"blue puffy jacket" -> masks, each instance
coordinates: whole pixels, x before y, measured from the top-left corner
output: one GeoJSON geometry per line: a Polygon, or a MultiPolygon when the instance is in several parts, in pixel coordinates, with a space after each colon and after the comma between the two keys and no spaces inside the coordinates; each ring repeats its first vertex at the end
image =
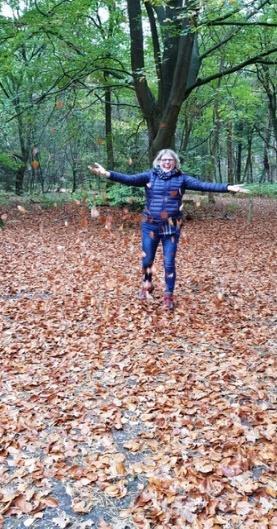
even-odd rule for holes
{"type": "Polygon", "coordinates": [[[186,189],[207,192],[228,192],[227,184],[204,182],[184,173],[178,171],[171,177],[164,179],[159,177],[156,170],[153,169],[149,171],[132,175],[124,174],[113,171],[110,171],[110,180],[128,185],[140,187],[145,187],[146,203],[144,213],[152,219],[158,222],[166,220],[168,218],[176,219],[180,218],[181,214],[182,197],[186,189]]]}

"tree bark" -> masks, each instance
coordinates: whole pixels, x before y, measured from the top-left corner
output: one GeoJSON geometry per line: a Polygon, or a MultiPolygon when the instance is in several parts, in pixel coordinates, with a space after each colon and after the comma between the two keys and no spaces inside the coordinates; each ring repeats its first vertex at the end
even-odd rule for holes
{"type": "Polygon", "coordinates": [[[241,176],[242,158],[242,142],[240,139],[237,144],[237,150],[236,169],[236,179],[237,183],[241,183],[241,176]]]}
{"type": "Polygon", "coordinates": [[[20,148],[21,152],[19,156],[21,161],[21,165],[17,171],[16,176],[15,190],[16,194],[21,195],[23,192],[24,177],[30,153],[31,147],[31,135],[32,129],[31,125],[27,130],[26,135],[24,135],[26,128],[23,123],[22,112],[20,102],[20,97],[17,91],[13,103],[15,108],[18,127],[18,131],[20,148]]]}
{"type": "Polygon", "coordinates": [[[184,17],[180,17],[183,2],[181,0],[169,1],[166,6],[157,8],[158,16],[163,42],[163,54],[160,58],[160,47],[157,40],[158,36],[154,14],[151,4],[147,1],[147,11],[149,18],[152,35],[156,68],[160,76],[158,84],[158,96],[155,98],[148,85],[145,73],[142,17],[141,4],[140,0],[127,0],[131,42],[131,61],[134,84],[138,101],[147,124],[149,136],[149,156],[151,161],[161,148],[175,147],[175,133],[178,119],[182,104],[189,93],[188,89],[196,80],[200,65],[198,58],[198,52],[195,33],[191,31],[191,21],[184,17]]]}
{"type": "Polygon", "coordinates": [[[227,179],[229,184],[233,185],[234,183],[234,178],[233,157],[233,128],[232,123],[230,120],[227,125],[227,179]]]}
{"type": "Polygon", "coordinates": [[[241,183],[242,160],[242,141],[241,137],[243,132],[243,123],[239,122],[237,127],[237,131],[238,139],[236,149],[236,181],[237,183],[241,183]]]}
{"type": "Polygon", "coordinates": [[[25,165],[21,165],[19,169],[18,169],[16,173],[15,190],[16,195],[22,195],[23,191],[23,187],[24,177],[26,167],[25,165]]]}
{"type": "Polygon", "coordinates": [[[261,177],[260,182],[271,182],[271,175],[269,158],[270,140],[271,134],[270,117],[269,115],[269,119],[265,129],[264,149],[263,156],[263,171],[261,177]]]}
{"type": "Polygon", "coordinates": [[[114,155],[113,148],[112,125],[112,121],[111,98],[111,89],[108,85],[105,90],[105,135],[106,145],[107,161],[107,165],[112,171],[114,168],[114,155]]]}
{"type": "Polygon", "coordinates": [[[142,14],[140,0],[128,0],[127,3],[130,26],[131,52],[131,62],[134,84],[137,97],[142,112],[147,124],[149,136],[149,143],[152,144],[157,132],[159,124],[159,113],[156,101],[148,85],[145,73],[145,71],[143,37],[142,14]]]}
{"type": "Polygon", "coordinates": [[[74,193],[76,191],[77,187],[77,170],[75,166],[73,164],[72,171],[73,178],[72,187],[72,193],[74,193]]]}
{"type": "Polygon", "coordinates": [[[248,134],[247,156],[244,172],[244,179],[246,179],[247,183],[252,183],[253,181],[253,176],[252,157],[252,144],[253,134],[253,130],[251,129],[248,134]]]}
{"type": "Polygon", "coordinates": [[[268,104],[270,116],[272,124],[275,141],[277,143],[277,117],[276,113],[277,107],[277,101],[276,84],[270,76],[270,71],[268,65],[264,64],[257,68],[257,75],[259,80],[266,92],[268,99],[268,104]]]}

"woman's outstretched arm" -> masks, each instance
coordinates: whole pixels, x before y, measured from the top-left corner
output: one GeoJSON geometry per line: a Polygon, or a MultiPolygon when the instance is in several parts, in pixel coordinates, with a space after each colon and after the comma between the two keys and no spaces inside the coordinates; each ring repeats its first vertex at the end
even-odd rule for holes
{"type": "Polygon", "coordinates": [[[132,186],[145,186],[149,181],[150,175],[149,171],[132,175],[120,173],[113,171],[107,171],[104,167],[97,163],[88,166],[89,170],[96,175],[103,177],[108,178],[112,181],[132,186]]]}
{"type": "Polygon", "coordinates": [[[183,183],[184,189],[200,191],[207,192],[216,192],[225,193],[229,192],[236,193],[238,192],[243,193],[249,193],[249,191],[243,187],[243,184],[239,185],[231,185],[222,183],[218,183],[203,181],[189,175],[183,173],[183,183]]]}

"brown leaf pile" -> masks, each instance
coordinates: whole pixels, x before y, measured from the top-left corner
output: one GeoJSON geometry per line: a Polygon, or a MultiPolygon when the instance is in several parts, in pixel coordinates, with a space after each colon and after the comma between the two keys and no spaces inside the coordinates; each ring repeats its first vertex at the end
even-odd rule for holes
{"type": "Polygon", "coordinates": [[[166,313],[161,305],[163,284],[162,257],[158,253],[155,278],[155,297],[151,303],[143,304],[137,298],[140,281],[140,253],[139,216],[125,211],[100,210],[91,214],[78,204],[46,211],[5,211],[6,227],[1,232],[1,281],[0,304],[1,313],[0,496],[0,527],[13,517],[22,517],[25,526],[43,527],[45,512],[54,511],[51,527],[89,528],[94,525],[91,514],[101,507],[96,526],[102,529],[175,529],[275,529],[277,521],[273,514],[276,491],[274,483],[274,411],[273,396],[274,374],[273,357],[275,328],[274,313],[274,201],[255,200],[253,225],[247,224],[247,201],[233,213],[225,215],[226,202],[221,202],[214,213],[205,212],[184,226],[178,257],[177,307],[173,314],[166,313]],[[64,512],[59,495],[55,493],[57,483],[61,483],[71,499],[71,513],[64,512]]]}

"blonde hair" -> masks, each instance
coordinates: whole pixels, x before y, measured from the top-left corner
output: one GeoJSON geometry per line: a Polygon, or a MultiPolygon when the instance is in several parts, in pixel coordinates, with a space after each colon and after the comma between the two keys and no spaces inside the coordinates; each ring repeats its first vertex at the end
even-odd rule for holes
{"type": "Polygon", "coordinates": [[[159,162],[164,155],[170,155],[175,161],[175,167],[178,169],[180,169],[180,160],[177,154],[171,149],[161,149],[157,154],[153,162],[153,166],[154,168],[158,166],[159,166],[159,162]]]}

